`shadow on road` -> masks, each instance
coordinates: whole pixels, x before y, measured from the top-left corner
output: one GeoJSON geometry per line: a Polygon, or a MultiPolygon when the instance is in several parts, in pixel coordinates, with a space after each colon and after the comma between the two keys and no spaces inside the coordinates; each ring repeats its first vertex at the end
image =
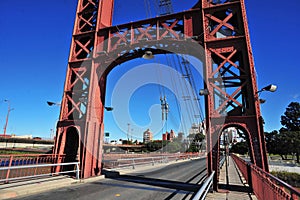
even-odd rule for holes
{"type": "Polygon", "coordinates": [[[218,187],[220,189],[222,189],[230,191],[234,191],[250,193],[251,192],[249,187],[247,187],[239,185],[234,185],[230,184],[230,185],[223,184],[219,184],[218,187]]]}
{"type": "Polygon", "coordinates": [[[177,181],[163,180],[164,179],[149,178],[137,176],[127,175],[120,175],[119,172],[103,170],[103,174],[104,174],[106,178],[115,179],[115,180],[124,181],[142,184],[150,185],[155,186],[172,189],[181,190],[192,192],[196,192],[201,188],[202,184],[194,184],[181,182],[177,181]]]}

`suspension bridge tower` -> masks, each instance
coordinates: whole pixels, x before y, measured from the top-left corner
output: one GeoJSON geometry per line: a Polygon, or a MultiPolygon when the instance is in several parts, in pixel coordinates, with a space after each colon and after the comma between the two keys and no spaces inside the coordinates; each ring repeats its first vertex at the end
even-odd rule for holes
{"type": "MultiPolygon", "coordinates": [[[[193,42],[203,46],[205,54],[204,62],[205,88],[208,95],[205,96],[207,139],[207,149],[208,153],[207,164],[208,175],[214,171],[218,172],[219,154],[219,138],[222,130],[230,126],[238,127],[248,136],[252,162],[268,172],[268,166],[263,131],[262,120],[257,93],[256,77],[250,41],[244,0],[200,0],[189,10],[178,13],[169,14],[117,26],[112,26],[112,21],[114,0],[78,0],[77,9],[70,52],[59,121],[57,125],[55,148],[55,154],[66,154],[65,162],[71,162],[77,159],[80,161],[81,179],[99,175],[101,171],[104,128],[103,120],[105,100],[106,76],[112,68],[119,64],[138,57],[142,57],[146,50],[151,49],[155,55],[166,51],[157,50],[163,38],[171,44],[184,45],[185,41],[193,39],[193,42]],[[116,59],[112,61],[112,55],[121,55],[116,59]],[[179,36],[178,32],[182,32],[183,36],[179,36]]],[[[218,177],[215,175],[214,188],[217,189],[218,177]]],[[[161,3],[170,3],[166,0],[161,3]]]]}

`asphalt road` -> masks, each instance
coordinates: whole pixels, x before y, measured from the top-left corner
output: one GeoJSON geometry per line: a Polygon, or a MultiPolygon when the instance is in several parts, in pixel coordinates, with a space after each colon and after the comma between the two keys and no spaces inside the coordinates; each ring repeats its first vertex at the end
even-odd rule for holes
{"type": "Polygon", "coordinates": [[[144,200],[183,199],[190,199],[200,187],[202,181],[205,177],[206,171],[206,159],[197,159],[189,161],[177,163],[161,168],[137,172],[139,173],[132,173],[124,175],[119,175],[118,173],[106,172],[106,178],[98,181],[71,186],[31,196],[16,199],[29,200],[55,200],[75,200],[79,199],[88,200],[144,200]]]}

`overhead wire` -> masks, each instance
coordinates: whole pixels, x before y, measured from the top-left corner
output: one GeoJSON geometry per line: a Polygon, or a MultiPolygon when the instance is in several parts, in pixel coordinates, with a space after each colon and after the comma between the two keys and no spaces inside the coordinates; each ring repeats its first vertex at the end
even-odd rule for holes
{"type": "MultiPolygon", "coordinates": [[[[188,80],[183,80],[184,86],[181,79],[178,84],[175,80],[179,78],[177,77],[174,78],[174,72],[170,73],[171,77],[172,85],[177,94],[179,94],[178,88],[179,89],[182,91],[182,98],[190,98],[188,99],[183,99],[185,103],[188,119],[191,124],[195,122],[192,116],[196,117],[199,114],[201,122],[205,121],[204,120],[204,116],[200,100],[197,97],[196,93],[197,89],[195,81],[193,74],[191,70],[191,65],[188,60],[186,55],[181,55],[183,56],[176,55],[177,59],[174,59],[174,55],[172,56],[173,60],[173,65],[169,56],[165,54],[166,61],[168,65],[174,68],[184,76],[180,77],[188,80]],[[196,107],[192,100],[197,101],[196,107]],[[177,84],[181,85],[178,87],[177,84]]],[[[154,5],[155,11],[161,15],[163,15],[161,7],[167,7],[164,9],[171,12],[165,14],[171,14],[173,11],[172,4],[171,0],[155,0],[154,5]]],[[[161,59],[160,61],[157,55],[155,58],[159,61],[157,63],[155,66],[157,73],[158,83],[162,83],[163,77],[161,69],[161,59]]],[[[160,96],[160,98],[166,98],[165,87],[161,84],[157,84],[160,96]]],[[[144,0],[147,17],[151,16],[151,9],[149,0],[144,0]]],[[[179,115],[181,111],[179,107],[178,99],[175,104],[179,115]]],[[[184,129],[187,130],[185,118],[182,123],[184,129]]],[[[173,122],[175,117],[173,112],[169,112],[173,122]]],[[[197,37],[200,37],[204,35],[204,32],[197,37]]],[[[198,124],[201,123],[197,120],[198,124]]]]}
{"type": "Polygon", "coordinates": [[[151,8],[149,0],[144,0],[144,4],[146,12],[146,18],[151,18],[152,15],[151,8]]]}

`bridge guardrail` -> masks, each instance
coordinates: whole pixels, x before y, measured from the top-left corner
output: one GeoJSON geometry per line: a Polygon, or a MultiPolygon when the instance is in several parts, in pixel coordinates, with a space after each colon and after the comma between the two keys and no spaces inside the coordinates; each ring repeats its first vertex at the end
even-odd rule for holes
{"type": "Polygon", "coordinates": [[[189,159],[197,157],[201,157],[200,156],[199,154],[180,154],[176,155],[172,155],[156,156],[146,157],[126,158],[122,158],[114,160],[109,160],[109,165],[107,162],[104,167],[105,168],[115,168],[132,167],[134,170],[137,165],[143,165],[150,164],[155,165],[155,163],[167,163],[174,160],[189,159]]]}
{"type": "Polygon", "coordinates": [[[193,200],[204,200],[208,192],[211,187],[213,182],[213,178],[215,173],[215,171],[213,171],[210,176],[206,179],[203,185],[193,198],[193,200]]]}
{"type": "Polygon", "coordinates": [[[232,154],[232,157],[249,185],[258,199],[273,199],[271,200],[283,199],[296,200],[300,199],[300,193],[299,191],[283,181],[267,172],[264,171],[251,163],[244,160],[236,155],[232,154]]]}
{"type": "Polygon", "coordinates": [[[15,155],[0,155],[0,180],[7,180],[10,178],[23,177],[29,175],[37,175],[41,174],[50,173],[52,169],[51,167],[40,167],[33,169],[29,169],[25,167],[13,168],[11,167],[20,166],[37,165],[58,163],[63,163],[64,161],[64,156],[66,155],[48,154],[19,154],[15,155]],[[2,170],[5,169],[7,170],[2,170]]]}
{"type": "MultiPolygon", "coordinates": [[[[212,172],[212,173],[206,180],[202,186],[196,194],[193,199],[193,200],[197,200],[201,199],[201,200],[205,199],[206,196],[208,192],[212,185],[213,181],[213,176],[214,178],[215,171],[212,172]]],[[[223,168],[222,167],[225,162],[226,157],[224,155],[220,161],[219,166],[219,168],[223,168]]]]}
{"type": "MultiPolygon", "coordinates": [[[[65,163],[47,164],[42,164],[28,165],[12,166],[4,167],[0,167],[0,171],[5,171],[9,172],[10,170],[29,169],[34,169],[35,172],[35,169],[40,168],[50,167],[63,166],[74,165],[76,169],[72,170],[58,172],[54,172],[38,174],[21,176],[11,178],[7,177],[4,179],[0,179],[0,182],[4,182],[8,183],[9,181],[16,180],[31,178],[34,178],[44,176],[48,176],[62,174],[74,172],[76,173],[76,179],[79,179],[79,173],[80,171],[79,166],[79,162],[68,162],[70,163],[65,163]]],[[[33,170],[30,171],[33,172],[33,170]]],[[[26,170],[29,171],[31,170],[26,170]]]]}

